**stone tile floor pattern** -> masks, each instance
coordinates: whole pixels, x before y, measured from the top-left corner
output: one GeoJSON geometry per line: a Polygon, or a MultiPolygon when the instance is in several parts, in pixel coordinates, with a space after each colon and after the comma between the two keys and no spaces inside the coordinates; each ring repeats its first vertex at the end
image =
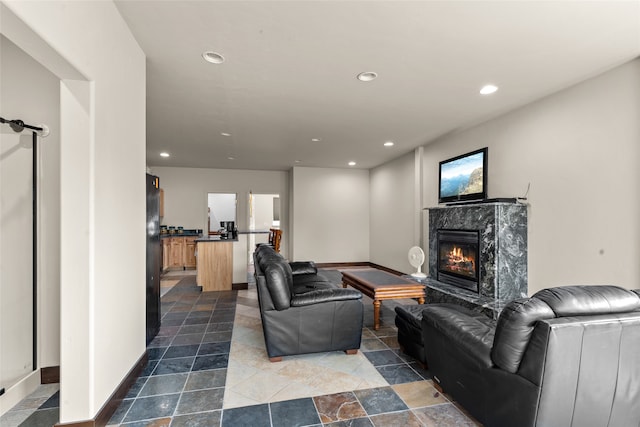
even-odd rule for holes
{"type": "MultiPolygon", "coordinates": [[[[348,355],[338,352],[285,357],[282,362],[271,364],[266,358],[254,285],[245,291],[201,292],[195,285],[195,276],[186,276],[162,298],[162,329],[148,347],[149,362],[109,422],[109,426],[204,426],[243,427],[330,426],[335,427],[386,426],[480,426],[433,387],[429,374],[416,361],[400,352],[397,342],[393,306],[399,303],[416,303],[408,300],[384,301],[381,313],[381,329],[373,331],[373,311],[370,299],[364,298],[365,310],[362,346],[358,355],[348,355]],[[296,374],[287,376],[282,372],[291,370],[296,374]]],[[[0,419],[1,427],[22,426],[32,427],[50,426],[58,421],[58,388],[56,384],[43,386],[0,419]]],[[[323,274],[339,283],[340,272],[324,270],[323,274]]]]}

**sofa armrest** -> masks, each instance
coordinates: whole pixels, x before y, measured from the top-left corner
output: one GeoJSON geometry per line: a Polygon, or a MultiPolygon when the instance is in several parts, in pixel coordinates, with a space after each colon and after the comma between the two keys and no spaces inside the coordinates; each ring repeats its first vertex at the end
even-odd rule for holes
{"type": "Polygon", "coordinates": [[[313,261],[299,261],[297,262],[289,262],[293,275],[304,274],[317,274],[317,267],[313,261]]]}
{"type": "Polygon", "coordinates": [[[492,320],[482,314],[473,312],[463,307],[446,304],[426,304],[422,314],[422,320],[425,349],[429,348],[426,343],[430,342],[427,336],[430,330],[435,330],[444,336],[463,353],[475,359],[483,367],[492,367],[491,352],[494,335],[494,324],[492,320]]]}
{"type": "Polygon", "coordinates": [[[358,300],[362,299],[362,295],[359,291],[351,289],[335,288],[337,289],[324,289],[307,292],[302,294],[294,295],[291,299],[291,306],[294,307],[306,306],[321,303],[335,301],[354,300],[358,300]]]}

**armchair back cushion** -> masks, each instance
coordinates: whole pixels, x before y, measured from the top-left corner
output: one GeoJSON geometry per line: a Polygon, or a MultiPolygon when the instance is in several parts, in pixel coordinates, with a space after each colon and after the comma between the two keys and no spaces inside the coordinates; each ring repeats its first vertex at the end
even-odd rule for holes
{"type": "Polygon", "coordinates": [[[640,298],[627,290],[613,286],[566,286],[541,290],[532,297],[513,301],[507,305],[500,315],[495,332],[495,336],[491,355],[494,363],[499,367],[511,373],[517,372],[538,321],[552,319],[558,317],[623,313],[631,311],[640,310],[640,298]]]}
{"type": "Polygon", "coordinates": [[[549,319],[555,317],[553,312],[549,306],[540,300],[527,298],[513,301],[507,305],[501,313],[496,328],[491,356],[494,364],[511,373],[517,372],[538,320],[549,319]]]}
{"type": "Polygon", "coordinates": [[[264,268],[264,273],[267,286],[270,296],[277,310],[281,311],[290,307],[291,297],[293,293],[293,288],[291,270],[287,262],[274,261],[268,264],[264,268]]]}
{"type": "Polygon", "coordinates": [[[622,313],[631,311],[640,310],[640,298],[631,293],[627,290],[614,286],[564,286],[566,287],[551,288],[542,290],[536,293],[533,297],[543,301],[551,308],[557,317],[622,313]]]}

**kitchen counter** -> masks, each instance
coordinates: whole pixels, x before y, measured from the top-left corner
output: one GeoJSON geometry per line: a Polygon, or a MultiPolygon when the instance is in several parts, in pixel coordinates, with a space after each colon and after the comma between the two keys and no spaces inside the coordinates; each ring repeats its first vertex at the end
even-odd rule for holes
{"type": "Polygon", "coordinates": [[[209,242],[236,242],[238,241],[237,237],[235,238],[223,238],[217,235],[212,235],[214,236],[202,236],[194,240],[198,243],[209,242]]]}

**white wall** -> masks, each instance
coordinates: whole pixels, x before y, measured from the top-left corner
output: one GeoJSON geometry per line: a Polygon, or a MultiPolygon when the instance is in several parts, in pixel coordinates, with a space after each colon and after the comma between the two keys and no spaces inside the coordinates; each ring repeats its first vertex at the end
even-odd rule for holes
{"type": "Polygon", "coordinates": [[[211,231],[220,229],[220,222],[236,221],[237,211],[236,213],[237,199],[237,194],[233,193],[208,193],[208,200],[207,204],[209,211],[209,219],[211,231]]]}
{"type": "MultiPolygon", "coordinates": [[[[292,225],[292,260],[312,260],[318,263],[341,262],[354,262],[369,261],[369,170],[294,167],[292,174],[293,202],[292,225]]],[[[281,206],[286,206],[284,199],[281,206]]]]}
{"type": "MultiPolygon", "coordinates": [[[[4,37],[0,37],[0,98],[2,102],[2,113],[5,118],[19,118],[32,125],[48,124],[50,135],[39,139],[38,148],[39,167],[38,192],[39,197],[38,214],[39,257],[38,284],[38,367],[57,366],[60,362],[60,227],[60,203],[59,199],[60,183],[59,173],[60,137],[59,127],[60,113],[59,79],[4,37]]],[[[1,131],[25,143],[19,151],[26,155],[27,164],[22,166],[27,179],[17,181],[15,176],[11,181],[3,183],[2,198],[6,199],[5,191],[16,191],[21,182],[28,187],[26,192],[20,195],[26,203],[23,219],[28,223],[27,233],[17,237],[18,241],[9,239],[5,234],[2,238],[3,245],[9,245],[9,251],[4,251],[0,257],[3,272],[14,271],[27,281],[19,285],[15,280],[0,283],[3,290],[12,288],[17,289],[31,286],[31,158],[31,131],[16,135],[7,125],[3,125],[1,131]],[[25,257],[15,248],[28,244],[29,251],[25,257]]],[[[26,301],[27,306],[12,301],[9,305],[2,305],[3,326],[8,325],[25,340],[31,341],[31,330],[19,331],[18,326],[24,322],[20,314],[29,316],[27,320],[31,321],[31,301],[26,301]],[[13,326],[6,322],[13,319],[13,326]]],[[[3,152],[2,164],[17,165],[15,157],[3,152]]],[[[14,352],[16,347],[3,340],[0,346],[4,350],[14,352]]],[[[7,365],[6,354],[2,353],[3,367],[7,365]]],[[[27,355],[30,363],[31,357],[30,351],[27,355]]]]}
{"type": "Polygon", "coordinates": [[[408,249],[416,244],[416,238],[421,232],[415,228],[414,216],[420,213],[421,206],[417,206],[414,202],[416,168],[414,151],[371,170],[370,175],[371,198],[370,217],[370,262],[406,273],[410,273],[416,271],[408,262],[408,249]]]}
{"type": "Polygon", "coordinates": [[[572,284],[615,284],[630,288],[639,288],[640,259],[640,142],[640,60],[635,60],[614,70],[476,127],[444,138],[424,147],[424,198],[426,207],[437,206],[438,161],[485,146],[489,146],[488,181],[488,197],[508,197],[523,196],[530,182],[529,204],[529,294],[547,287],[572,284]]]}
{"type": "Polygon", "coordinates": [[[2,2],[16,17],[18,27],[6,26],[3,12],[3,32],[12,30],[12,41],[63,80],[60,86],[61,142],[61,245],[60,258],[61,280],[61,390],[60,423],[92,419],[145,350],[145,57],[112,2],[45,1],[41,2],[2,2]]]}

